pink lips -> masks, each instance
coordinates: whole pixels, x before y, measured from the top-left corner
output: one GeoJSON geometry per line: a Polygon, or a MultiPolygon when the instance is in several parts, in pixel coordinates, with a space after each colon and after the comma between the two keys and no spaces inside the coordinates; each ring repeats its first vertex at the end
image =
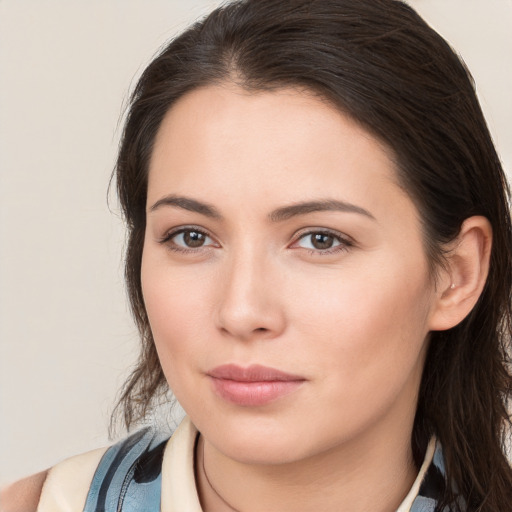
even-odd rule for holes
{"type": "Polygon", "coordinates": [[[217,367],[207,373],[211,379],[215,392],[224,399],[237,405],[246,406],[261,406],[287,395],[297,389],[306,379],[300,376],[290,374],[271,368],[258,365],[253,365],[245,368],[231,364],[217,367]]]}

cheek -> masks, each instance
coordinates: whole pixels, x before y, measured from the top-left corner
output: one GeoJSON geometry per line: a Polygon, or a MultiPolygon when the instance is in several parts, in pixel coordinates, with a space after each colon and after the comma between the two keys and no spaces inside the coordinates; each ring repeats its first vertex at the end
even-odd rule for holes
{"type": "Polygon", "coordinates": [[[317,286],[298,287],[294,290],[295,302],[295,326],[303,331],[297,334],[297,339],[316,340],[309,348],[311,361],[324,371],[325,379],[330,379],[333,388],[359,390],[354,397],[356,401],[367,393],[385,392],[387,387],[398,389],[416,367],[428,334],[427,322],[430,305],[430,289],[426,265],[423,273],[421,264],[407,274],[407,263],[380,261],[378,265],[363,265],[359,268],[352,267],[340,272],[338,278],[331,274],[330,279],[316,280],[317,286]]]}
{"type": "Polygon", "coordinates": [[[169,374],[166,368],[194,349],[195,344],[202,344],[201,335],[207,327],[205,320],[207,315],[208,293],[204,285],[204,281],[196,278],[191,272],[178,269],[172,271],[165,260],[161,261],[149,251],[143,254],[141,274],[142,287],[145,305],[151,329],[157,350],[165,373],[169,374]]]}
{"type": "MultiPolygon", "coordinates": [[[[204,342],[206,325],[204,304],[206,299],[203,288],[193,286],[194,279],[184,279],[179,272],[160,271],[157,265],[144,264],[143,259],[142,276],[142,285],[145,304],[154,341],[160,363],[169,387],[182,406],[189,406],[188,398],[191,394],[190,389],[195,389],[194,375],[199,371],[197,355],[205,352],[204,342]]],[[[203,403],[204,397],[196,396],[195,400],[203,403]]]]}

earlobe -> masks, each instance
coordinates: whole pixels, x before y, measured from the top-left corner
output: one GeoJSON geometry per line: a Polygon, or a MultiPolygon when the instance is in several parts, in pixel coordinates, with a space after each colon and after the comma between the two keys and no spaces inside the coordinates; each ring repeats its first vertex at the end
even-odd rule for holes
{"type": "Polygon", "coordinates": [[[472,310],[479,298],[485,285],[489,269],[489,263],[492,244],[492,229],[488,219],[482,216],[474,216],[465,220],[458,236],[446,257],[447,263],[437,284],[435,303],[431,311],[429,326],[431,330],[446,330],[455,326],[463,320],[472,310]]]}

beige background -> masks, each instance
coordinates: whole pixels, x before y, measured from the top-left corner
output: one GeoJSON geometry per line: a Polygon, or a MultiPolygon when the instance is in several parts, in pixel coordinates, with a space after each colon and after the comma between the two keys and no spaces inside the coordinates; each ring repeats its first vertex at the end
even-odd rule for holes
{"type": "MultiPolygon", "coordinates": [[[[106,429],[114,397],[137,352],[137,334],[128,314],[122,277],[123,231],[114,197],[109,211],[107,204],[107,186],[116,151],[123,101],[141,70],[162,43],[219,2],[211,0],[79,0],[0,0],[0,427],[0,483],[42,469],[63,458],[107,443],[106,429]]],[[[507,170],[512,170],[511,120],[512,116],[512,30],[512,0],[409,0],[427,20],[457,48],[472,71],[495,140],[507,170]]]]}

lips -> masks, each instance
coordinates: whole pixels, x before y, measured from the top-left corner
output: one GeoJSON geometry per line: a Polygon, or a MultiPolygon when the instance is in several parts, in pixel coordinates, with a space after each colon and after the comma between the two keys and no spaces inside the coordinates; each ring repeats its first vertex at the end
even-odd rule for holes
{"type": "Polygon", "coordinates": [[[272,368],[259,365],[253,365],[245,368],[232,364],[216,367],[207,373],[211,380],[214,391],[223,399],[236,405],[249,407],[266,405],[288,395],[299,388],[307,380],[303,377],[288,373],[272,368]]]}

